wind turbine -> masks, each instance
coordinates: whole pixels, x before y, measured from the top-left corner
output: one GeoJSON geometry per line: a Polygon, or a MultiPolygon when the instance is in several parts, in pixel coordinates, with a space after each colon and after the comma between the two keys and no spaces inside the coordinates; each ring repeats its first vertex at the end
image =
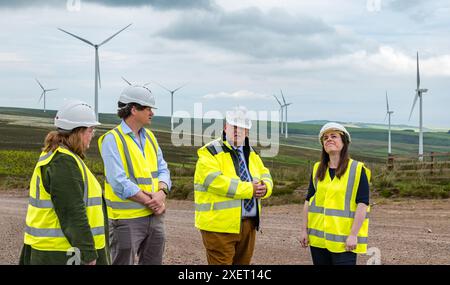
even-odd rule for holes
{"type": "Polygon", "coordinates": [[[287,111],[287,107],[293,103],[286,103],[282,90],[280,89],[281,94],[283,101],[284,105],[283,106],[285,109],[285,138],[288,138],[288,126],[287,111]]]}
{"type": "Polygon", "coordinates": [[[281,126],[280,131],[282,135],[284,133],[283,128],[284,127],[283,124],[284,120],[283,122],[283,106],[281,102],[279,100],[275,95],[273,95],[276,100],[280,106],[280,111],[279,109],[280,116],[280,120],[281,126]]]}
{"type": "Polygon", "coordinates": [[[59,30],[72,36],[94,47],[95,49],[95,112],[97,120],[98,120],[98,87],[101,86],[100,74],[99,59],[98,48],[103,45],[109,41],[114,37],[133,24],[129,24],[99,44],[94,44],[91,42],[76,35],[64,30],[60,28],[58,28],[59,30]]]}
{"type": "Polygon", "coordinates": [[[418,98],[420,99],[419,104],[419,153],[418,153],[420,162],[421,161],[423,161],[423,113],[422,104],[423,102],[422,97],[423,93],[427,93],[428,89],[421,89],[420,86],[420,79],[419,64],[419,60],[418,51],[417,53],[417,86],[416,93],[411,110],[410,114],[409,119],[410,120],[416,103],[418,98]]]}
{"type": "Polygon", "coordinates": [[[35,78],[36,82],[38,83],[42,90],[42,94],[41,95],[38,102],[40,102],[42,99],[43,97],[44,101],[44,112],[46,112],[46,93],[52,91],[57,90],[56,88],[52,89],[45,89],[42,84],[38,81],[39,80],[35,78]]]}
{"type": "Polygon", "coordinates": [[[173,103],[173,99],[174,93],[182,88],[188,84],[186,83],[184,84],[175,89],[171,90],[156,82],[154,83],[158,84],[161,87],[167,91],[171,94],[171,131],[173,131],[173,108],[174,104],[173,103]]]}
{"type": "Polygon", "coordinates": [[[389,157],[392,153],[391,150],[391,116],[394,112],[389,109],[388,97],[387,92],[386,90],[386,104],[387,108],[386,115],[384,120],[386,120],[386,117],[388,117],[389,128],[388,129],[388,153],[389,157]]]}

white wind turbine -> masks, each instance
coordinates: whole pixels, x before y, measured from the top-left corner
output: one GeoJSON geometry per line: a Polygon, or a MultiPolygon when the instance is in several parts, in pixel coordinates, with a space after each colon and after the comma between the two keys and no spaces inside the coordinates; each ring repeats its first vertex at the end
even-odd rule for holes
{"type": "Polygon", "coordinates": [[[167,91],[171,94],[171,131],[173,131],[173,108],[174,104],[173,101],[174,93],[187,85],[189,83],[186,83],[182,85],[175,89],[171,90],[156,82],[154,83],[158,84],[161,87],[167,91]]]}
{"type": "Polygon", "coordinates": [[[387,91],[386,92],[386,105],[387,109],[385,119],[384,119],[385,121],[387,116],[388,118],[388,122],[389,126],[388,131],[388,155],[390,155],[392,154],[391,149],[391,115],[395,112],[389,109],[389,105],[387,91]]]}
{"type": "Polygon", "coordinates": [[[280,121],[281,125],[280,132],[282,134],[284,133],[283,129],[284,131],[283,121],[284,123],[283,118],[283,105],[275,95],[273,95],[276,100],[280,106],[279,112],[280,114],[280,121]]]}
{"type": "Polygon", "coordinates": [[[100,74],[99,59],[98,48],[103,45],[109,41],[114,37],[127,28],[133,24],[129,24],[99,44],[94,44],[91,42],[76,35],[66,31],[60,28],[58,28],[59,30],[72,36],[94,47],[95,49],[95,112],[97,120],[98,120],[98,87],[101,86],[100,74]]]}
{"type": "Polygon", "coordinates": [[[420,79],[419,64],[419,60],[418,51],[417,54],[417,86],[416,93],[411,110],[410,114],[409,119],[410,120],[416,103],[418,98],[420,99],[419,102],[419,153],[418,153],[420,162],[421,161],[423,161],[423,118],[422,95],[428,91],[428,89],[421,89],[420,86],[420,79]]]}
{"type": "Polygon", "coordinates": [[[283,106],[285,109],[285,138],[288,138],[288,126],[287,107],[293,103],[286,103],[282,90],[280,89],[281,94],[283,101],[284,105],[283,106]]]}
{"type": "Polygon", "coordinates": [[[45,89],[42,84],[38,81],[39,80],[35,78],[36,82],[38,83],[42,90],[42,93],[40,97],[38,102],[40,102],[43,98],[44,102],[44,112],[46,112],[46,93],[52,91],[57,90],[56,88],[50,89],[45,89]]]}

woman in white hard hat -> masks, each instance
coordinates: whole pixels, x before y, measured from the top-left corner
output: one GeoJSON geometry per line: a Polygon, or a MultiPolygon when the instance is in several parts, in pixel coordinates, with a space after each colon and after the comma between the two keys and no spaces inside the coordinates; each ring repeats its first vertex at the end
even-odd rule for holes
{"type": "Polygon", "coordinates": [[[90,265],[101,264],[110,264],[109,259],[106,240],[106,217],[102,194],[102,189],[95,177],[83,161],[86,152],[94,135],[94,127],[100,125],[91,107],[82,101],[70,101],[56,114],[55,121],[56,131],[51,131],[45,138],[44,147],[34,171],[30,184],[30,196],[26,220],[24,243],[19,263],[23,265],[66,264],[86,264],[90,265]]]}
{"type": "Polygon", "coordinates": [[[304,248],[310,246],[313,265],[356,265],[357,254],[366,253],[368,236],[369,188],[371,172],[363,163],[353,160],[349,157],[348,148],[351,141],[351,136],[344,126],[337,123],[327,123],[322,128],[319,134],[319,140],[322,146],[321,160],[314,165],[313,171],[303,211],[303,226],[301,236],[301,244],[304,248]]]}

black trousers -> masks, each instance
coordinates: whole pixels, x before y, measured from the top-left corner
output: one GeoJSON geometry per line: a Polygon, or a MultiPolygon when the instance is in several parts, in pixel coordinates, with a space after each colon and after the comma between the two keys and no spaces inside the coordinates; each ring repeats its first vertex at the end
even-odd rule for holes
{"type": "Polygon", "coordinates": [[[356,265],[357,255],[356,253],[351,252],[335,253],[331,252],[327,249],[315,247],[310,246],[311,253],[312,259],[314,265],[356,265]]]}

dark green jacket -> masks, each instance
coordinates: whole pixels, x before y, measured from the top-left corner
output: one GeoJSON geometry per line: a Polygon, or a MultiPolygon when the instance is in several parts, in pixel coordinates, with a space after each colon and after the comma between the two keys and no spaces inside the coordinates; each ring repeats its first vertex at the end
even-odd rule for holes
{"type": "MultiPolygon", "coordinates": [[[[79,249],[81,254],[81,264],[97,259],[97,264],[105,265],[110,263],[108,244],[108,221],[105,203],[103,200],[103,209],[105,221],[106,245],[104,249],[96,250],[94,244],[94,240],[89,225],[84,202],[84,185],[81,173],[77,164],[74,158],[68,155],[58,152],[52,159],[50,163],[42,167],[42,181],[46,191],[50,194],[54,209],[61,225],[61,228],[72,247],[79,249]]],[[[31,248],[31,246],[24,244],[21,254],[19,264],[24,265],[63,264],[72,263],[74,254],[57,251],[42,251],[31,248]]]]}

